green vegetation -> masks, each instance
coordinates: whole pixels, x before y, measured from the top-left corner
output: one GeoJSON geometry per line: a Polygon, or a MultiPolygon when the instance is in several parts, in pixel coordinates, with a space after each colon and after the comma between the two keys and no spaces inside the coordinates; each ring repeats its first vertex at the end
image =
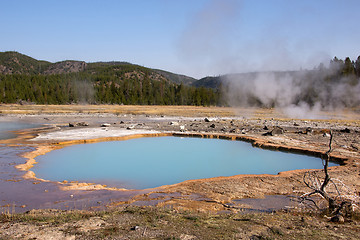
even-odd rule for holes
{"type": "Polygon", "coordinates": [[[53,64],[36,60],[21,54],[14,52],[0,53],[0,70],[4,74],[0,74],[0,102],[6,103],[29,102],[39,104],[67,104],[80,103],[101,104],[154,105],[200,105],[205,106],[218,105],[219,93],[211,89],[203,87],[192,87],[182,82],[191,82],[192,78],[167,72],[160,70],[155,70],[124,62],[100,62],[87,64],[83,62],[73,61],[58,62],[53,64]]]}
{"type": "Polygon", "coordinates": [[[114,104],[137,105],[177,105],[218,106],[235,105],[242,106],[275,107],[304,106],[336,109],[343,107],[356,107],[360,105],[359,91],[360,67],[360,55],[355,62],[348,57],[344,60],[334,57],[327,68],[322,64],[312,70],[277,72],[236,74],[214,77],[207,77],[197,81],[193,78],[156,69],[150,69],[145,67],[124,62],[103,62],[87,63],[79,61],[65,61],[54,63],[40,61],[16,52],[2,52],[0,56],[0,103],[16,103],[55,104],[114,104]],[[266,93],[256,90],[267,89],[266,93]],[[288,96],[285,100],[283,96],[288,96]]]}

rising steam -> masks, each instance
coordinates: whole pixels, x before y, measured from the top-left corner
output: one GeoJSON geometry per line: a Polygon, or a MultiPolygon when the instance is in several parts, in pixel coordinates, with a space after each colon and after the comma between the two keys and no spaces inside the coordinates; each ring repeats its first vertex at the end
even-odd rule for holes
{"type": "Polygon", "coordinates": [[[353,76],[349,77],[332,78],[329,72],[325,72],[318,70],[307,71],[288,72],[265,72],[259,73],[237,74],[224,76],[222,80],[223,84],[222,90],[228,104],[234,107],[269,107],[277,109],[291,117],[302,118],[315,118],[319,111],[326,110],[338,111],[347,108],[351,108],[360,106],[360,88],[359,79],[353,76]]]}

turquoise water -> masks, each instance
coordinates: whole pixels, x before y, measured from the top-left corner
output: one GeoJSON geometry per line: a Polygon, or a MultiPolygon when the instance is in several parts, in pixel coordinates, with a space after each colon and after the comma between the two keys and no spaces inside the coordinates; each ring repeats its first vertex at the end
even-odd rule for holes
{"type": "Polygon", "coordinates": [[[12,132],[13,131],[24,129],[39,127],[41,125],[39,124],[28,123],[16,121],[0,121],[0,140],[5,139],[13,138],[17,135],[12,132]]]}
{"type": "MultiPolygon", "coordinates": [[[[312,169],[323,168],[321,159],[304,155],[293,154],[256,148],[245,142],[214,139],[167,137],[158,137],[154,138],[142,138],[129,140],[76,145],[53,151],[36,158],[39,163],[32,169],[38,177],[49,180],[60,181],[66,180],[71,181],[81,181],[101,183],[131,189],[142,189],[177,183],[187,180],[244,174],[276,174],[281,171],[300,169],[312,169]]],[[[331,166],[336,165],[331,162],[331,166]]]]}

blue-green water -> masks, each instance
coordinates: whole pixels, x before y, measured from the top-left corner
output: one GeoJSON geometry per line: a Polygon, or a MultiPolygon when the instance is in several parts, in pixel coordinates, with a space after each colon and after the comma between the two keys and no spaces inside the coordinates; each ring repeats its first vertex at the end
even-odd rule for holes
{"type": "MultiPolygon", "coordinates": [[[[177,183],[187,180],[244,174],[276,174],[281,171],[300,169],[312,169],[323,168],[321,159],[304,155],[293,154],[256,148],[245,142],[214,139],[167,137],[157,137],[155,138],[142,138],[123,141],[105,142],[89,144],[76,145],[53,151],[37,158],[38,163],[33,170],[38,177],[49,180],[60,181],[66,180],[71,181],[81,181],[103,183],[131,189],[142,189],[177,183]]],[[[331,162],[331,166],[336,165],[331,162]]]]}
{"type": "Polygon", "coordinates": [[[13,131],[24,129],[39,127],[41,125],[39,124],[29,123],[17,121],[0,121],[0,140],[5,139],[13,138],[17,135],[12,132],[13,131]]]}

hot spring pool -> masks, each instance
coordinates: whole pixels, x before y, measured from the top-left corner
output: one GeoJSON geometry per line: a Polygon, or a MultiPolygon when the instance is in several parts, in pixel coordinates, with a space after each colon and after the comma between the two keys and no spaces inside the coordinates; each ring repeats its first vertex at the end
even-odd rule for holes
{"type": "Polygon", "coordinates": [[[0,119],[0,140],[12,138],[16,137],[16,134],[12,132],[14,131],[24,129],[39,127],[42,125],[40,124],[31,123],[16,121],[1,121],[0,119]]]}
{"type": "MultiPolygon", "coordinates": [[[[154,138],[141,138],[123,141],[104,142],[88,144],[74,145],[50,152],[36,158],[37,163],[33,169],[37,177],[55,181],[80,181],[100,183],[130,189],[141,189],[150,188],[177,183],[187,180],[244,174],[277,174],[278,172],[297,169],[319,169],[323,167],[321,159],[309,156],[254,148],[250,143],[216,139],[168,137],[156,137],[154,138]]],[[[337,165],[330,162],[330,166],[337,165]]]]}

